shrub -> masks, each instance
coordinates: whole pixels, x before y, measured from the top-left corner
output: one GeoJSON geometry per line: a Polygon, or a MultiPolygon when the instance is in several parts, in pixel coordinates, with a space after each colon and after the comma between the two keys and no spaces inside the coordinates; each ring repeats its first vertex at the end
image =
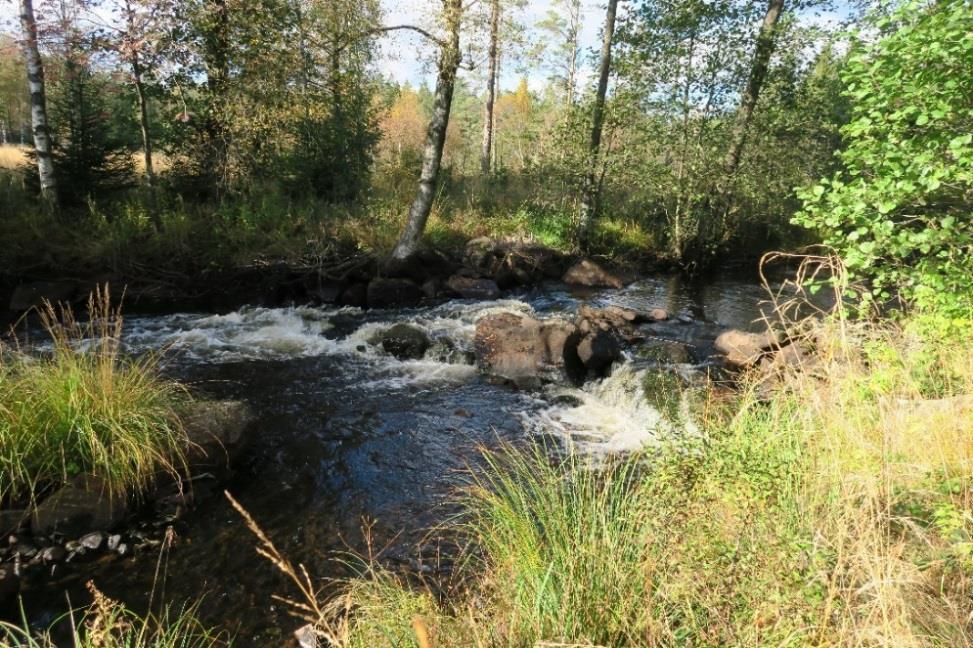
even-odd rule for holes
{"type": "Polygon", "coordinates": [[[821,231],[827,244],[836,248],[853,274],[870,281],[871,289],[860,297],[865,301],[885,301],[897,294],[922,305],[961,310],[973,307],[973,203],[973,79],[968,72],[973,66],[973,10],[965,0],[948,0],[936,3],[909,1],[889,17],[877,20],[875,27],[884,35],[875,43],[861,42],[853,49],[843,73],[846,95],[852,102],[851,122],[841,130],[846,144],[840,156],[846,171],[799,193],[805,205],[794,222],[821,231]]]}

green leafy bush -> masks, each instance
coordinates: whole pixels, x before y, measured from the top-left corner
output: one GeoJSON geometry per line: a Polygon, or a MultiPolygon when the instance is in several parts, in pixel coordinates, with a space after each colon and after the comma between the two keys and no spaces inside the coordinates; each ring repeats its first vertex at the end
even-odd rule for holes
{"type": "Polygon", "coordinates": [[[885,301],[897,295],[920,305],[960,310],[973,306],[973,220],[970,213],[973,194],[973,41],[973,7],[965,0],[947,0],[940,2],[908,2],[890,16],[874,21],[882,36],[874,43],[860,42],[853,48],[843,74],[846,95],[852,102],[852,120],[842,131],[846,146],[840,156],[846,170],[799,193],[805,204],[794,222],[823,232],[825,243],[838,250],[853,275],[868,282],[869,290],[861,297],[864,302],[885,301]]]}

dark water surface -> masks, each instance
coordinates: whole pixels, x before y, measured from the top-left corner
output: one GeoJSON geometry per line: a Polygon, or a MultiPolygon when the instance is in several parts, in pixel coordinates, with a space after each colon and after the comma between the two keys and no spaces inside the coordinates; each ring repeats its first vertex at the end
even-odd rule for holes
{"type": "Polygon", "coordinates": [[[667,433],[665,422],[645,401],[636,365],[617,367],[612,377],[579,389],[552,387],[531,394],[488,383],[471,366],[428,359],[398,362],[367,343],[369,337],[399,321],[420,325],[434,339],[449,338],[461,349],[471,350],[476,319],[489,312],[507,310],[544,316],[573,313],[580,303],[666,309],[675,316],[668,322],[647,326],[650,337],[689,344],[698,366],[712,353],[712,341],[723,327],[752,328],[766,294],[753,277],[724,277],[695,285],[676,277],[647,278],[622,290],[575,292],[553,284],[495,302],[455,301],[431,308],[369,312],[332,308],[247,308],[225,315],[189,314],[129,318],[126,339],[134,351],[167,348],[166,373],[187,382],[198,395],[246,400],[258,415],[249,447],[229,484],[197,480],[198,506],[173,525],[176,542],[161,560],[157,549],[145,548],[131,556],[60,568],[62,576],[30,586],[23,595],[28,610],[39,623],[65,611],[65,591],[75,605],[86,601],[83,582],[92,578],[103,591],[137,609],[145,609],[151,598],[178,603],[204,596],[199,613],[205,621],[232,631],[241,646],[280,646],[298,624],[270,596],[293,593],[286,582],[254,553],[254,538],[218,491],[226,487],[254,517],[284,553],[322,579],[341,574],[333,553],[349,548],[366,551],[362,528],[367,524],[384,561],[404,569],[448,571],[448,561],[436,557],[435,543],[422,543],[429,530],[456,512],[449,501],[483,447],[502,440],[521,441],[537,434],[554,435],[589,453],[626,451],[657,440],[667,433]]]}

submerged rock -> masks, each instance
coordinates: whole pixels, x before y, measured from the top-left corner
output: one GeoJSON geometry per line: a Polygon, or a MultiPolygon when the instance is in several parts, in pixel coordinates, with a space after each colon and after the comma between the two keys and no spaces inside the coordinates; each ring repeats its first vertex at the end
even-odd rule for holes
{"type": "Polygon", "coordinates": [[[423,357],[431,343],[425,332],[416,326],[399,322],[380,334],[378,342],[386,352],[400,360],[419,359],[423,357]]]}
{"type": "Polygon", "coordinates": [[[589,259],[582,259],[569,268],[562,277],[562,282],[572,285],[590,287],[607,287],[619,289],[625,285],[623,279],[607,270],[597,263],[589,259]]]}
{"type": "Polygon", "coordinates": [[[187,459],[190,467],[194,469],[226,469],[242,452],[246,444],[246,431],[254,419],[254,415],[250,407],[242,401],[201,401],[191,403],[180,412],[181,421],[192,445],[187,459]]]}
{"type": "Polygon", "coordinates": [[[423,297],[422,289],[414,282],[408,279],[384,278],[375,278],[368,284],[366,301],[368,308],[380,309],[404,307],[417,305],[423,297]]]}
{"type": "Polygon", "coordinates": [[[31,531],[36,536],[48,536],[54,533],[75,537],[93,530],[109,530],[121,522],[127,513],[128,507],[125,498],[110,493],[105,483],[99,478],[92,475],[79,475],[41,502],[34,510],[31,516],[31,531]]]}
{"type": "Polygon", "coordinates": [[[464,365],[474,365],[476,360],[473,352],[459,348],[454,341],[448,338],[440,338],[432,343],[424,356],[440,363],[464,365]]]}

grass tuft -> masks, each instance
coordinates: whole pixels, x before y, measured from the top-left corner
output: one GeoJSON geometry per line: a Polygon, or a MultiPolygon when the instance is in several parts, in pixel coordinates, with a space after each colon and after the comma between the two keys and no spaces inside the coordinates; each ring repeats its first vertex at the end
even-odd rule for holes
{"type": "Polygon", "coordinates": [[[88,322],[78,322],[67,307],[56,308],[49,303],[40,309],[41,320],[51,339],[51,351],[37,358],[9,349],[0,355],[0,501],[23,501],[80,473],[94,474],[105,483],[113,495],[125,496],[138,494],[161,471],[173,472],[182,467],[188,441],[173,408],[187,395],[178,384],[161,378],[158,371],[158,357],[151,355],[131,359],[122,353],[122,319],[120,310],[111,307],[107,288],[91,296],[88,322]]]}
{"type": "MultiPolygon", "coordinates": [[[[161,615],[139,616],[120,603],[107,597],[92,584],[87,583],[95,602],[78,617],[73,613],[64,621],[70,625],[70,645],[74,648],[214,648],[231,645],[224,635],[205,628],[195,617],[196,607],[191,605],[177,610],[166,608],[161,615]]],[[[55,648],[58,644],[53,640],[51,631],[39,633],[31,631],[25,622],[21,625],[0,622],[0,646],[11,648],[55,648]]]]}

